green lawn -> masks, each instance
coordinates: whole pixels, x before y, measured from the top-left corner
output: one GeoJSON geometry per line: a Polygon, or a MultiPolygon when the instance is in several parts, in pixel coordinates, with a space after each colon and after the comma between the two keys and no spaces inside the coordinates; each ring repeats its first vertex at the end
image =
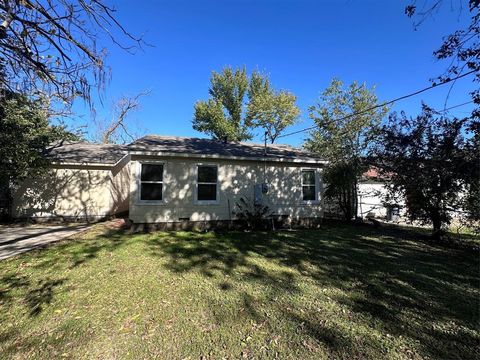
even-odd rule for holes
{"type": "Polygon", "coordinates": [[[364,226],[327,226],[323,229],[272,233],[251,233],[205,234],[182,232],[132,235],[100,225],[78,238],[0,262],[0,358],[29,359],[77,358],[128,359],[236,359],[240,358],[271,359],[418,359],[422,358],[467,359],[479,358],[480,331],[479,326],[479,255],[472,251],[440,248],[418,241],[410,230],[376,229],[364,226]]]}

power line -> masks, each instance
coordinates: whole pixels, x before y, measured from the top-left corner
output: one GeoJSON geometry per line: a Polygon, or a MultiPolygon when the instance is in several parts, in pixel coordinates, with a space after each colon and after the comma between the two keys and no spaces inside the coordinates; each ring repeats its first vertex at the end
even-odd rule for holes
{"type": "Polygon", "coordinates": [[[452,106],[448,108],[443,109],[438,111],[435,110],[435,112],[440,113],[446,112],[452,109],[467,105],[472,103],[474,102],[473,100],[471,101],[466,102],[456,105],[452,106]]]}
{"type": "MultiPolygon", "coordinates": [[[[332,120],[333,122],[345,120],[358,115],[361,115],[370,111],[384,106],[389,105],[407,98],[412,97],[424,92],[440,86],[467,76],[477,71],[476,70],[472,70],[468,72],[458,76],[454,78],[450,78],[445,80],[438,84],[431,85],[420,90],[401,96],[389,101],[384,102],[359,112],[353,113],[338,119],[332,120]]],[[[312,130],[319,126],[315,125],[310,127],[278,136],[277,138],[281,138],[293,135],[307,131],[312,130]]],[[[462,104],[442,110],[442,112],[461,106],[468,104],[470,102],[462,104]]]]}

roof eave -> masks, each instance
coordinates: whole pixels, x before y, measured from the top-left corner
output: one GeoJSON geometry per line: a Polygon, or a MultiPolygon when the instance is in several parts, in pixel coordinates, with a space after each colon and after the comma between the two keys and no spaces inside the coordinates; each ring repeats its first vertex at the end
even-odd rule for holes
{"type": "Polygon", "coordinates": [[[323,165],[328,163],[328,161],[320,159],[312,158],[301,158],[271,157],[253,157],[231,156],[212,154],[184,153],[178,153],[155,151],[143,151],[135,150],[130,152],[131,155],[142,156],[175,157],[184,158],[215,159],[227,160],[250,161],[262,161],[286,163],[314,164],[321,164],[323,165]]]}
{"type": "Polygon", "coordinates": [[[106,167],[113,168],[117,166],[123,160],[131,154],[127,153],[114,163],[88,162],[74,162],[70,161],[68,162],[56,160],[51,160],[51,165],[73,166],[77,166],[96,167],[106,167]]]}

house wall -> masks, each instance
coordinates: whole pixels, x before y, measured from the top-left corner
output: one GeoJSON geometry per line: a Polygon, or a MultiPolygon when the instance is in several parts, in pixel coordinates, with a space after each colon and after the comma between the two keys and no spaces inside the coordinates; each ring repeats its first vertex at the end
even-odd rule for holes
{"type": "Polygon", "coordinates": [[[91,219],[100,218],[120,212],[128,210],[128,191],[120,191],[121,188],[128,189],[129,183],[128,163],[115,169],[104,166],[58,166],[50,168],[43,176],[26,180],[15,193],[13,199],[13,216],[17,218],[56,218],[79,219],[91,219]]]}
{"type": "Polygon", "coordinates": [[[118,163],[112,170],[112,179],[110,191],[111,195],[112,203],[111,213],[116,214],[129,212],[130,186],[130,170],[131,166],[130,162],[130,158],[131,157],[127,156],[118,163]]]}
{"type": "Polygon", "coordinates": [[[130,199],[130,207],[129,218],[136,223],[174,222],[187,218],[191,221],[228,220],[234,219],[232,213],[241,197],[246,197],[253,202],[254,196],[254,185],[266,182],[269,186],[269,193],[263,196],[263,203],[268,206],[278,215],[289,215],[294,218],[323,217],[321,174],[322,170],[320,165],[304,165],[300,164],[271,162],[265,164],[257,161],[214,160],[186,158],[148,157],[132,156],[131,166],[130,199]],[[148,204],[141,201],[139,197],[139,164],[141,162],[158,162],[164,164],[163,200],[162,204],[148,204]],[[196,180],[196,168],[198,164],[212,164],[218,166],[218,204],[199,204],[195,202],[196,180]],[[308,204],[302,203],[301,174],[301,168],[315,168],[318,180],[317,189],[317,195],[318,201],[308,204]]]}
{"type": "Polygon", "coordinates": [[[358,210],[358,216],[363,217],[372,216],[378,218],[387,216],[387,209],[384,205],[385,197],[387,190],[384,183],[369,181],[364,182],[360,182],[358,186],[358,201],[359,205],[358,210]]]}

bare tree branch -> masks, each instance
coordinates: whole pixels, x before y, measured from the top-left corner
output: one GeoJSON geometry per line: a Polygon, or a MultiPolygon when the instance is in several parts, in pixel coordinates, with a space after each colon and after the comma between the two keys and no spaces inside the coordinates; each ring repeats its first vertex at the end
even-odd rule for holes
{"type": "Polygon", "coordinates": [[[102,143],[125,143],[133,141],[139,136],[131,132],[131,125],[127,122],[129,114],[140,109],[140,98],[150,94],[150,90],[145,90],[132,97],[126,96],[121,97],[113,106],[112,115],[112,120],[108,122],[106,119],[99,119],[95,120],[97,131],[93,136],[93,140],[102,143]]]}
{"type": "Polygon", "coordinates": [[[75,98],[79,97],[91,104],[91,89],[103,90],[108,74],[108,68],[105,64],[105,50],[96,48],[98,39],[104,33],[113,43],[129,52],[144,45],[142,37],[135,37],[126,30],[115,17],[116,9],[105,4],[104,0],[0,0],[0,89],[8,89],[28,95],[47,94],[49,98],[59,101],[65,106],[70,106],[75,98]],[[116,33],[120,33],[120,38],[115,37],[116,33]]]}

